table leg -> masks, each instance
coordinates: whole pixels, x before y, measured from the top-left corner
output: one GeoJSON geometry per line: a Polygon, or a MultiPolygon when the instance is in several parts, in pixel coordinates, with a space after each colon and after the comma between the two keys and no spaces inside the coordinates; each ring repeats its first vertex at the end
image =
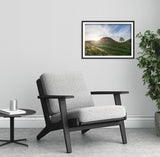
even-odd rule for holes
{"type": "Polygon", "coordinates": [[[23,143],[21,143],[16,140],[15,139],[14,143],[28,147],[28,145],[23,143]]]}
{"type": "Polygon", "coordinates": [[[22,141],[27,141],[27,139],[19,139],[14,141],[19,141],[17,142],[22,141]]]}
{"type": "Polygon", "coordinates": [[[10,141],[6,141],[6,142],[0,145],[1,146],[7,145],[11,143],[10,141]]]}
{"type": "Polygon", "coordinates": [[[14,141],[14,117],[10,117],[10,140],[11,142],[14,141]]]}
{"type": "Polygon", "coordinates": [[[10,140],[0,140],[1,141],[6,143],[0,144],[0,146],[8,145],[7,144],[13,143],[21,145],[29,147],[27,146],[29,145],[18,142],[20,141],[25,141],[28,139],[19,139],[15,140],[14,137],[14,117],[10,117],[10,140]]]}

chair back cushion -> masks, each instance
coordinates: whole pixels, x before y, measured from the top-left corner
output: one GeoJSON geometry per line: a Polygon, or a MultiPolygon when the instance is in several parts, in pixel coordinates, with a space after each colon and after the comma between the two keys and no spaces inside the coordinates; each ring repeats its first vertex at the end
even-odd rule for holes
{"type": "MultiPolygon", "coordinates": [[[[66,101],[68,110],[73,109],[75,109],[85,107],[93,106],[93,101],[91,95],[88,91],[85,84],[83,77],[83,75],[79,73],[67,73],[59,74],[43,73],[40,78],[42,85],[43,90],[46,96],[47,95],[72,95],[75,97],[72,99],[67,99],[66,101]]],[[[52,115],[56,113],[60,112],[59,107],[58,100],[56,99],[50,99],[49,102],[49,107],[48,105],[49,113],[52,115]]]]}

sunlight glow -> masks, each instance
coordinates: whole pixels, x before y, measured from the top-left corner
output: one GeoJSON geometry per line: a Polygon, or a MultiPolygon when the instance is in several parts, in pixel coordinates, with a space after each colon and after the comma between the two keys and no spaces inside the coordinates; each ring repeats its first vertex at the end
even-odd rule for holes
{"type": "Polygon", "coordinates": [[[98,38],[94,37],[96,38],[91,39],[97,41],[100,39],[98,38]]]}

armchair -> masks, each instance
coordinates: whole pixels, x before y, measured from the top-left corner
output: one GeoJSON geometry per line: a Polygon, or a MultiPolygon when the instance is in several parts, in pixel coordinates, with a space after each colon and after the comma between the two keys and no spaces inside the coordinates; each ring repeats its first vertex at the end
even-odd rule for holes
{"type": "Polygon", "coordinates": [[[126,110],[121,104],[120,94],[126,94],[130,92],[126,91],[96,91],[88,92],[84,82],[82,74],[73,73],[65,74],[50,74],[46,73],[41,75],[41,76],[37,81],[37,83],[39,94],[38,98],[40,99],[45,120],[46,125],[44,129],[37,135],[37,140],[39,140],[51,131],[63,129],[67,153],[71,153],[72,151],[71,145],[70,132],[79,130],[83,134],[84,134],[91,129],[95,128],[111,126],[119,125],[123,144],[127,143],[126,133],[125,130],[124,121],[126,118],[126,110]],[[99,95],[101,94],[111,94],[114,96],[115,106],[113,105],[107,106],[109,105],[103,106],[94,106],[93,100],[91,95],[99,95]]]}

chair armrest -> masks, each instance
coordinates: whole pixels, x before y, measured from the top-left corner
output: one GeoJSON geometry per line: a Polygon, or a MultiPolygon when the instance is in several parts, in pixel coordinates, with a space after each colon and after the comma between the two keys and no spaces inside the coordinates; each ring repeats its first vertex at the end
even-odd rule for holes
{"type": "Polygon", "coordinates": [[[74,98],[74,96],[72,95],[45,95],[43,96],[38,96],[39,99],[65,99],[74,98]]]}
{"type": "Polygon", "coordinates": [[[128,94],[130,92],[128,91],[91,91],[91,94],[94,95],[107,94],[128,94]]]}
{"type": "Polygon", "coordinates": [[[122,104],[121,101],[120,94],[127,94],[130,92],[126,91],[91,91],[91,95],[95,95],[108,94],[113,94],[115,103],[115,105],[121,105],[122,104]]]}
{"type": "Polygon", "coordinates": [[[68,130],[69,130],[68,121],[67,114],[66,99],[73,98],[75,97],[72,95],[44,95],[42,96],[38,96],[39,99],[44,99],[42,100],[47,99],[58,99],[58,103],[59,105],[61,118],[63,127],[63,129],[68,130]]]}

